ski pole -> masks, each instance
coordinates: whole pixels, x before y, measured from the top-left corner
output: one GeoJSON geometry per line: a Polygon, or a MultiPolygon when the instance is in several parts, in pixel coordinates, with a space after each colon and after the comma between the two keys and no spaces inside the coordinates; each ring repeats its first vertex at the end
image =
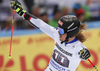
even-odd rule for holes
{"type": "Polygon", "coordinates": [[[88,60],[95,69],[97,71],[98,71],[97,67],[89,60],[91,59],[88,59],[88,60]]]}
{"type": "Polygon", "coordinates": [[[14,23],[14,19],[15,11],[13,11],[13,15],[12,24],[11,35],[10,46],[9,57],[10,59],[11,57],[11,53],[12,43],[13,31],[14,23]]]}

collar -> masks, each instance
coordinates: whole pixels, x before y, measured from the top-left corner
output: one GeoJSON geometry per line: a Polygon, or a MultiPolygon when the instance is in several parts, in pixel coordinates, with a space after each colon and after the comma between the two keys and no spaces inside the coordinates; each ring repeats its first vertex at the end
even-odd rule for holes
{"type": "Polygon", "coordinates": [[[67,44],[76,42],[78,39],[76,37],[75,39],[69,42],[65,42],[65,45],[67,45],[67,44]]]}

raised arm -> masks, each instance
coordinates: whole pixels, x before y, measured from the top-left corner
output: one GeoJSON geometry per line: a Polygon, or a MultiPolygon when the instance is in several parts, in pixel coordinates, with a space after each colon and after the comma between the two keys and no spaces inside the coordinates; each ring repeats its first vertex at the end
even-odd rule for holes
{"type": "Polygon", "coordinates": [[[21,5],[18,1],[11,1],[10,4],[12,9],[16,11],[14,12],[16,12],[26,20],[34,27],[37,27],[35,28],[39,29],[48,35],[53,38],[53,36],[54,38],[53,33],[57,33],[57,31],[58,30],[54,29],[55,28],[51,26],[44,22],[38,18],[30,14],[23,9],[21,5]]]}
{"type": "Polygon", "coordinates": [[[57,30],[53,27],[49,25],[40,19],[36,17],[29,14],[30,13],[25,12],[24,17],[28,22],[30,22],[31,25],[34,26],[42,31],[48,35],[53,38],[53,36],[54,38],[53,33],[57,33],[57,30]]]}

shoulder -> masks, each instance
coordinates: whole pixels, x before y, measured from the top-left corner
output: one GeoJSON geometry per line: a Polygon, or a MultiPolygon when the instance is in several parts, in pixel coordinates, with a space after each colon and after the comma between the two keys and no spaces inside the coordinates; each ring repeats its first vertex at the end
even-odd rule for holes
{"type": "Polygon", "coordinates": [[[53,27],[50,29],[54,32],[58,33],[58,28],[53,27]]]}
{"type": "Polygon", "coordinates": [[[78,42],[76,45],[76,50],[79,51],[83,49],[84,48],[86,48],[86,46],[82,43],[79,41],[78,42]]]}
{"type": "Polygon", "coordinates": [[[59,35],[58,30],[59,29],[54,27],[53,26],[54,30],[52,30],[54,34],[57,34],[54,36],[59,35]]]}
{"type": "Polygon", "coordinates": [[[75,49],[75,53],[77,58],[80,59],[79,54],[78,53],[84,48],[86,48],[84,44],[79,41],[78,42],[76,45],[75,49]]]}
{"type": "Polygon", "coordinates": [[[54,26],[52,30],[51,28],[52,32],[53,38],[56,42],[59,38],[58,28],[54,28],[54,26]]]}

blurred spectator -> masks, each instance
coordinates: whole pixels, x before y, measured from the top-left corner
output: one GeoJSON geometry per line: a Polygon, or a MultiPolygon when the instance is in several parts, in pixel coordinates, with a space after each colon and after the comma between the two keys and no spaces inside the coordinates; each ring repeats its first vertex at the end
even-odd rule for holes
{"type": "Polygon", "coordinates": [[[69,14],[74,15],[76,15],[76,11],[80,9],[81,7],[82,6],[78,3],[76,3],[73,5],[72,12],[69,14]]]}
{"type": "Polygon", "coordinates": [[[2,31],[5,27],[6,21],[2,21],[0,23],[1,29],[2,31]]]}
{"type": "Polygon", "coordinates": [[[31,9],[34,3],[34,0],[23,0],[27,7],[29,13],[31,13],[31,9]]]}
{"type": "Polygon", "coordinates": [[[1,20],[0,22],[0,32],[1,30],[1,20]]]}
{"type": "Polygon", "coordinates": [[[31,11],[34,16],[39,17],[40,13],[39,14],[40,8],[38,5],[36,5],[32,7],[31,11]]]}
{"type": "Polygon", "coordinates": [[[85,19],[86,21],[90,21],[90,17],[91,15],[89,6],[91,2],[91,0],[87,0],[85,5],[82,6],[85,11],[85,19]]]}
{"type": "MultiPolygon", "coordinates": [[[[78,19],[82,22],[87,21],[93,21],[100,20],[100,8],[99,10],[100,5],[100,1],[99,0],[95,1],[97,0],[80,0],[82,1],[78,0],[65,0],[61,1],[57,0],[19,0],[26,11],[30,12],[32,14],[37,17],[41,19],[45,22],[50,24],[51,26],[56,27],[57,27],[58,21],[60,17],[68,14],[68,13],[72,15],[76,15],[78,19]],[[41,10],[40,12],[41,8],[45,8],[45,9],[42,13],[41,10]],[[58,8],[59,5],[59,8],[62,8],[61,12],[58,8]]],[[[11,30],[12,22],[11,23],[12,18],[12,16],[10,20],[9,14],[10,16],[12,13],[10,9],[10,7],[9,0],[0,0],[0,30],[11,30]]],[[[22,20],[22,17],[21,17],[16,14],[15,13],[16,20],[14,24],[15,26],[14,25],[15,29],[14,27],[15,30],[22,29],[34,29],[33,27],[22,20]]]]}
{"type": "Polygon", "coordinates": [[[48,16],[46,7],[41,7],[40,12],[39,10],[40,16],[39,18],[48,24],[49,22],[49,16],[48,16]]]}
{"type": "Polygon", "coordinates": [[[84,22],[85,18],[85,13],[84,9],[81,8],[77,10],[76,13],[77,18],[82,22],[84,22]]]}
{"type": "Polygon", "coordinates": [[[99,15],[97,16],[97,20],[100,20],[100,7],[99,9],[99,15]]]}
{"type": "MultiPolygon", "coordinates": [[[[40,7],[37,5],[33,5],[31,9],[31,14],[39,18],[40,18],[40,13],[39,10],[40,12],[40,7]]],[[[32,26],[28,24],[27,26],[29,26],[27,28],[31,29],[35,29],[35,27],[32,27],[32,26]]]]}
{"type": "Polygon", "coordinates": [[[28,27],[26,24],[26,22],[25,24],[23,20],[17,20],[16,23],[16,30],[18,30],[27,29],[28,27]]]}
{"type": "Polygon", "coordinates": [[[99,20],[100,22],[100,10],[99,8],[98,16],[94,17],[91,17],[91,21],[98,21],[99,20]]]}
{"type": "Polygon", "coordinates": [[[62,12],[62,16],[67,15],[68,15],[68,8],[67,7],[63,7],[62,12]]]}
{"type": "Polygon", "coordinates": [[[54,14],[53,12],[54,17],[53,18],[49,23],[49,25],[53,26],[53,27],[57,28],[58,20],[60,19],[61,15],[61,11],[59,10],[58,9],[57,5],[54,9],[54,14]]]}
{"type": "Polygon", "coordinates": [[[6,20],[8,15],[11,13],[10,8],[9,0],[1,0],[0,3],[0,21],[2,21],[6,20]]]}
{"type": "Polygon", "coordinates": [[[0,0],[0,3],[2,3],[2,0],[0,0]]]}
{"type": "MultiPolygon", "coordinates": [[[[2,29],[3,30],[7,31],[11,30],[12,26],[12,17],[10,16],[4,24],[3,22],[2,29]]],[[[12,29],[16,30],[17,29],[16,22],[14,19],[14,28],[12,29]]]]}
{"type": "Polygon", "coordinates": [[[72,11],[71,15],[72,13],[72,15],[76,15],[81,22],[89,21],[90,19],[90,13],[89,6],[88,6],[90,2],[90,0],[87,0],[85,5],[82,5],[79,3],[74,4],[72,11]]]}
{"type": "Polygon", "coordinates": [[[48,15],[45,11],[44,13],[40,14],[40,19],[47,23],[48,25],[49,22],[48,15]]]}

